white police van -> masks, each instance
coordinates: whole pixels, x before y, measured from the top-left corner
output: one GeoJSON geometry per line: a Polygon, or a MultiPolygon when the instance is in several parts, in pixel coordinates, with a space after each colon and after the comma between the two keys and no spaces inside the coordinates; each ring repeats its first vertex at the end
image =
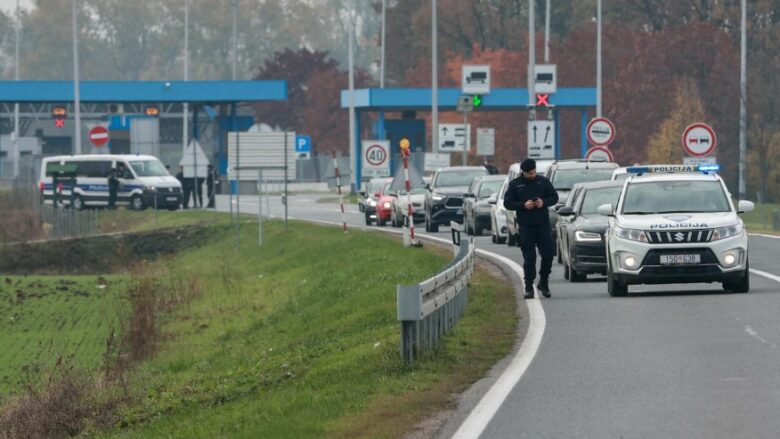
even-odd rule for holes
{"type": "Polygon", "coordinates": [[[717,173],[719,165],[662,165],[630,167],[617,206],[606,204],[598,208],[599,213],[611,217],[605,239],[608,258],[608,291],[611,296],[627,295],[629,284],[651,284],[721,282],[725,290],[735,292],[749,292],[748,235],[738,214],[753,210],[754,204],[749,201],[739,201],[736,209],[724,182],[717,173]]]}
{"type": "Polygon", "coordinates": [[[144,155],[79,155],[75,156],[56,156],[44,158],[41,165],[39,188],[42,202],[46,204],[53,204],[56,189],[59,202],[65,205],[69,205],[78,210],[88,207],[107,206],[109,199],[108,177],[112,168],[125,169],[119,176],[119,189],[117,195],[117,205],[126,205],[136,210],[142,210],[148,207],[166,208],[170,210],[176,210],[181,205],[182,189],[181,184],[175,177],[171,176],[165,167],[156,157],[144,155]],[[68,169],[75,178],[59,178],[56,170],[68,169]]]}

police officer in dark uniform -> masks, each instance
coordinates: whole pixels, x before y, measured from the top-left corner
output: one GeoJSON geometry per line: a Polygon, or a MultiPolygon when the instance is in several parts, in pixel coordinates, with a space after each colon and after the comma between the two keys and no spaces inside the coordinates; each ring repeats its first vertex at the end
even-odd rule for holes
{"type": "Polygon", "coordinates": [[[207,184],[208,208],[215,208],[215,184],[219,184],[219,175],[212,165],[207,165],[207,176],[206,180],[207,184]]]}
{"type": "Polygon", "coordinates": [[[486,159],[484,164],[484,168],[485,168],[489,175],[497,175],[499,174],[499,170],[497,168],[490,159],[486,159]]]}
{"type": "Polygon", "coordinates": [[[555,250],[550,228],[548,207],[556,204],[559,198],[555,189],[548,179],[536,174],[536,164],[535,160],[528,158],[521,163],[521,175],[509,183],[504,199],[504,207],[509,210],[516,211],[516,222],[518,226],[518,241],[522,250],[524,262],[525,290],[525,298],[530,299],[534,297],[533,282],[535,278],[536,257],[537,246],[542,259],[539,274],[540,279],[537,286],[544,297],[551,297],[548,282],[555,250]]]}
{"type": "Polygon", "coordinates": [[[120,173],[119,168],[115,167],[110,170],[108,178],[109,193],[108,208],[111,209],[115,209],[118,195],[120,173]]]}
{"type": "Polygon", "coordinates": [[[183,194],[182,203],[182,209],[189,209],[189,202],[193,187],[191,178],[184,178],[184,170],[183,166],[180,166],[180,170],[176,175],[176,177],[182,185],[183,194]]]}

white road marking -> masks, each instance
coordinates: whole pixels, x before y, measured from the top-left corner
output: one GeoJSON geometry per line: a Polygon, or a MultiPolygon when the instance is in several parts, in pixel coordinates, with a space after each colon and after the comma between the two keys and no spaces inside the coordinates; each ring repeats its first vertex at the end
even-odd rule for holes
{"type": "Polygon", "coordinates": [[[777,348],[776,344],[770,342],[765,339],[759,335],[756,331],[752,329],[753,328],[749,325],[745,327],[744,331],[749,335],[753,337],[763,344],[765,344],[769,345],[773,348],[777,348]]]}
{"type": "Polygon", "coordinates": [[[775,239],[780,239],[780,236],[775,235],[763,234],[753,233],[749,233],[749,236],[756,236],[775,239]]]}
{"type": "MultiPolygon", "coordinates": [[[[509,365],[468,416],[453,437],[455,439],[478,438],[493,418],[505,400],[526,372],[537,352],[542,340],[546,325],[546,319],[542,305],[537,295],[536,299],[524,301],[528,305],[530,319],[528,331],[518,352],[509,365]]],[[[523,279],[522,267],[507,257],[479,249],[478,253],[502,262],[507,265],[523,279]]]]}
{"type": "Polygon", "coordinates": [[[780,276],[775,275],[770,273],[755,269],[750,268],[750,272],[752,273],[766,278],[777,282],[780,282],[780,276]]]}
{"type": "MultiPolygon", "coordinates": [[[[546,319],[542,305],[537,295],[535,299],[524,301],[528,307],[530,320],[527,334],[519,350],[509,365],[468,416],[453,437],[453,439],[478,438],[493,418],[505,400],[526,372],[539,349],[546,326],[546,319]]],[[[491,258],[508,266],[523,280],[523,269],[519,264],[504,256],[481,249],[477,249],[478,254],[491,258]]],[[[399,230],[349,225],[351,229],[376,230],[398,234],[403,233],[399,230]]],[[[422,233],[417,236],[442,243],[451,244],[449,240],[422,233]]],[[[304,219],[310,222],[341,227],[341,223],[311,219],[304,219]]]]}

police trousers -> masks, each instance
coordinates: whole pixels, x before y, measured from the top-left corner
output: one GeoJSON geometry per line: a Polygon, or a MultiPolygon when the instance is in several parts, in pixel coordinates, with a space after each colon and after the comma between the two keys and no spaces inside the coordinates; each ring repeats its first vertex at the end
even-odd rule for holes
{"type": "Polygon", "coordinates": [[[524,263],[523,264],[525,283],[527,287],[532,285],[536,275],[536,262],[537,246],[541,257],[541,263],[539,271],[540,279],[548,279],[551,269],[555,252],[555,245],[552,239],[551,233],[551,229],[549,225],[543,225],[539,226],[518,226],[518,242],[523,254],[524,263]]]}

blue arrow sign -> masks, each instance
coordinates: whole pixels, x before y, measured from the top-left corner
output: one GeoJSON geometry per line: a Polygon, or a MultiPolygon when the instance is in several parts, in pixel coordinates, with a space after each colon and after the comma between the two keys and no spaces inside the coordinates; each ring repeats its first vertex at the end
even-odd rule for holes
{"type": "Polygon", "coordinates": [[[311,153],[311,137],[308,135],[297,135],[296,138],[295,148],[295,152],[300,153],[311,153]]]}

